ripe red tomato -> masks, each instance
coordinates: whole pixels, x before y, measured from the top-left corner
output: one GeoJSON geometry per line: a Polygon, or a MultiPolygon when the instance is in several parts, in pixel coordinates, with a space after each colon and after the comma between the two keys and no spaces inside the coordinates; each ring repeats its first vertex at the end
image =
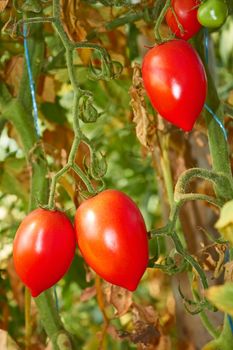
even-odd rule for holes
{"type": "Polygon", "coordinates": [[[178,37],[182,39],[187,40],[196,34],[200,29],[201,25],[197,19],[197,14],[198,6],[201,2],[198,0],[172,0],[171,5],[177,17],[175,17],[170,7],[166,14],[166,21],[168,25],[174,34],[178,37]],[[183,28],[183,32],[179,29],[177,21],[180,23],[183,28]]]}
{"type": "Polygon", "coordinates": [[[207,86],[206,76],[204,67],[198,55],[189,43],[183,40],[172,40],[154,47],[148,51],[143,60],[142,67],[142,76],[145,88],[152,104],[162,117],[166,119],[173,124],[181,128],[185,131],[191,130],[203,107],[206,98],[207,86]]]}
{"type": "Polygon", "coordinates": [[[51,211],[39,208],[33,211],[28,215],[24,219],[17,230],[13,245],[13,256],[15,268],[17,273],[23,282],[31,291],[32,296],[35,297],[45,290],[49,288],[62,278],[68,269],[71,263],[75,253],[76,240],[73,226],[65,214],[59,211],[51,211]]]}
{"type": "Polygon", "coordinates": [[[128,196],[121,192],[116,190],[106,190],[101,193],[83,202],[77,210],[75,217],[75,228],[77,237],[78,245],[83,256],[87,263],[96,273],[107,281],[113,284],[118,285],[132,291],[136,289],[139,282],[148,264],[148,244],[146,228],[143,218],[137,206],[128,196]]]}

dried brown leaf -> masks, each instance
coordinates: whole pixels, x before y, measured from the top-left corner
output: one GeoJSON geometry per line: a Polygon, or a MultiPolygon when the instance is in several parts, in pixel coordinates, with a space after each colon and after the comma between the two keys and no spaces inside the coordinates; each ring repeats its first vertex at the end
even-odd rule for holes
{"type": "Polygon", "coordinates": [[[58,161],[60,166],[61,161],[62,162],[67,161],[68,154],[70,150],[74,134],[73,135],[73,131],[68,127],[69,126],[56,124],[50,130],[46,129],[43,134],[43,140],[45,145],[46,153],[47,153],[53,156],[56,161],[58,161]],[[56,136],[59,135],[59,137],[56,136]]]}
{"type": "Polygon", "coordinates": [[[143,306],[133,303],[131,308],[132,310],[132,314],[134,323],[138,322],[139,321],[143,321],[150,324],[150,323],[157,324],[158,322],[158,314],[153,307],[154,306],[149,305],[147,306],[143,306]]]}
{"type": "Polygon", "coordinates": [[[83,290],[80,297],[80,301],[83,302],[87,301],[92,298],[96,295],[96,287],[94,286],[90,287],[89,287],[83,290]]]}
{"type": "Polygon", "coordinates": [[[112,304],[116,309],[115,317],[120,317],[127,313],[132,304],[132,293],[129,291],[121,287],[109,284],[106,284],[104,290],[106,301],[110,304],[112,304]]]}
{"type": "Polygon", "coordinates": [[[232,261],[225,264],[225,269],[224,280],[228,282],[233,282],[233,263],[232,261]]]}
{"type": "Polygon", "coordinates": [[[0,330],[0,349],[3,350],[19,350],[19,348],[12,338],[10,337],[6,331],[2,330],[0,330]]]}
{"type": "Polygon", "coordinates": [[[54,103],[56,98],[56,86],[55,81],[53,76],[47,75],[45,76],[43,76],[40,82],[40,94],[43,101],[43,102],[47,102],[54,103]]]}
{"type": "Polygon", "coordinates": [[[82,24],[78,18],[78,14],[80,17],[79,10],[79,0],[62,0],[61,2],[62,12],[62,16],[63,24],[69,38],[75,42],[77,42],[85,40],[87,34],[85,29],[82,24]]]}
{"type": "Polygon", "coordinates": [[[4,11],[9,1],[10,0],[0,0],[0,13],[4,11]]]}
{"type": "Polygon", "coordinates": [[[11,58],[6,65],[5,72],[5,80],[6,82],[10,87],[12,94],[14,97],[17,96],[21,79],[23,71],[23,67],[24,59],[22,56],[15,56],[11,58]]]}
{"type": "Polygon", "coordinates": [[[137,137],[142,145],[151,151],[154,149],[155,140],[156,126],[154,119],[152,115],[148,115],[146,108],[146,104],[144,98],[144,91],[142,85],[141,73],[140,66],[135,62],[133,69],[133,78],[132,85],[130,89],[131,102],[130,102],[133,112],[134,118],[133,116],[133,121],[136,125],[136,133],[137,137]]]}
{"type": "Polygon", "coordinates": [[[138,321],[135,325],[135,329],[130,336],[131,341],[136,344],[141,343],[145,345],[154,345],[152,346],[158,345],[160,338],[160,333],[153,323],[152,324],[148,324],[144,322],[140,321],[138,321]]]}

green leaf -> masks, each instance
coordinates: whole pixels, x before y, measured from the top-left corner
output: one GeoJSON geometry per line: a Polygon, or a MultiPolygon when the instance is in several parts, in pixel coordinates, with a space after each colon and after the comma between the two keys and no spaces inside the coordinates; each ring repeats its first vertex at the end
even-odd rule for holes
{"type": "Polygon", "coordinates": [[[25,204],[28,200],[28,195],[27,190],[22,182],[22,180],[18,179],[18,175],[20,174],[23,169],[25,165],[25,159],[19,159],[12,157],[8,157],[4,162],[0,162],[0,189],[1,189],[3,193],[15,194],[18,197],[22,199],[25,204]]]}
{"type": "Polygon", "coordinates": [[[223,285],[219,286],[215,286],[211,287],[207,290],[206,295],[207,299],[211,302],[220,310],[229,314],[233,317],[233,284],[232,282],[228,282],[223,285]]]}
{"type": "Polygon", "coordinates": [[[41,104],[41,111],[47,120],[54,122],[58,124],[63,124],[67,121],[66,116],[66,110],[59,104],[59,100],[57,97],[55,103],[50,103],[48,102],[41,104]]]}
{"type": "Polygon", "coordinates": [[[130,23],[129,26],[128,36],[127,40],[127,44],[129,52],[129,57],[130,61],[131,61],[138,57],[139,55],[138,43],[137,39],[139,34],[139,30],[137,28],[134,23],[130,23]]]}
{"type": "Polygon", "coordinates": [[[215,226],[221,234],[222,235],[224,239],[228,240],[232,245],[233,243],[233,214],[232,216],[233,210],[233,200],[226,202],[225,204],[222,208],[220,213],[220,217],[218,221],[216,222],[215,226]]]}
{"type": "Polygon", "coordinates": [[[220,34],[221,35],[219,48],[220,54],[222,60],[225,65],[228,65],[232,59],[233,45],[233,18],[229,16],[227,20],[225,25],[220,34]]]}

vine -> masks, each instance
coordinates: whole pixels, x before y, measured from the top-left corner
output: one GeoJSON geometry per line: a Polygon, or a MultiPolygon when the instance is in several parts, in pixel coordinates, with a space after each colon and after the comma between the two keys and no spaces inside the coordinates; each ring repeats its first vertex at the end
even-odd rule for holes
{"type": "MultiPolygon", "coordinates": [[[[29,210],[35,208],[39,204],[53,211],[56,207],[55,196],[57,183],[62,176],[72,169],[83,183],[90,195],[94,195],[103,190],[104,186],[103,177],[106,171],[106,164],[102,155],[98,155],[91,142],[81,130],[80,121],[89,122],[95,122],[99,115],[94,105],[92,93],[81,89],[74,67],[74,53],[79,49],[90,49],[100,56],[100,66],[95,67],[93,60],[90,64],[90,76],[97,80],[102,79],[106,80],[115,79],[120,75],[122,68],[119,62],[113,61],[106,49],[101,46],[88,41],[76,42],[70,40],[63,26],[61,15],[61,6],[59,0],[53,0],[53,15],[49,17],[33,16],[29,18],[20,19],[14,28],[17,35],[26,35],[25,28],[33,24],[28,40],[28,52],[33,54],[32,70],[35,81],[41,70],[41,62],[43,61],[45,45],[41,32],[43,23],[51,23],[60,38],[64,48],[69,78],[73,91],[73,123],[74,137],[67,162],[52,178],[50,187],[47,179],[48,168],[42,144],[38,137],[38,131],[32,121],[31,116],[32,103],[29,89],[31,81],[25,65],[18,96],[10,103],[4,104],[3,117],[12,121],[20,135],[28,162],[31,167],[31,198],[29,210]],[[76,155],[81,142],[88,147],[90,159],[88,170],[83,171],[75,162],[76,155]],[[97,186],[93,186],[93,179],[97,181],[97,186]]],[[[177,233],[177,225],[180,210],[186,202],[200,200],[207,202],[215,207],[220,208],[229,200],[233,198],[233,182],[229,159],[229,154],[226,136],[222,131],[223,113],[213,79],[210,74],[204,44],[200,45],[203,41],[203,32],[192,41],[204,61],[208,79],[208,89],[207,106],[204,115],[207,127],[210,152],[212,159],[212,170],[193,168],[186,171],[180,176],[173,191],[173,187],[169,162],[169,138],[163,144],[162,168],[170,205],[170,212],[168,223],[163,227],[149,231],[149,238],[156,239],[160,236],[167,236],[173,241],[175,253],[181,256],[182,260],[178,267],[176,263],[173,252],[165,258],[162,264],[156,264],[157,254],[150,262],[151,267],[159,268],[168,273],[173,274],[191,270],[191,274],[199,277],[203,290],[208,289],[208,280],[198,261],[193,256],[189,254],[181,238],[177,233]],[[204,194],[187,192],[187,187],[193,179],[200,179],[210,182],[213,186],[215,193],[215,197],[204,194]],[[213,117],[213,113],[218,115],[221,124],[216,123],[213,117]]],[[[77,345],[74,337],[65,330],[55,306],[51,291],[47,291],[35,299],[45,329],[52,343],[55,350],[76,349],[77,345]]],[[[167,0],[162,6],[163,1],[157,1],[153,8],[145,9],[132,13],[130,4],[126,1],[119,1],[115,2],[102,0],[104,6],[126,6],[130,10],[112,21],[105,24],[106,30],[111,30],[121,25],[134,22],[140,19],[146,19],[150,22],[157,21],[154,29],[156,40],[159,44],[164,41],[160,33],[160,28],[167,10],[171,5],[171,1],[167,0]]],[[[199,313],[205,327],[215,340],[209,345],[213,348],[221,347],[225,348],[225,342],[232,339],[227,316],[225,319],[222,333],[218,332],[210,322],[205,313],[205,309],[213,311],[215,310],[205,297],[201,291],[193,290],[193,300],[188,300],[180,289],[180,294],[188,311],[194,314],[199,313]]],[[[30,298],[26,290],[26,306],[25,310],[26,320],[26,347],[30,346],[30,298]]],[[[88,34],[88,40],[95,38],[99,34],[95,31],[88,34]]],[[[10,95],[4,86],[4,92],[10,101],[10,95]]],[[[40,13],[42,9],[38,6],[34,12],[40,13]]],[[[28,8],[24,7],[23,14],[28,13],[28,8]]],[[[107,325],[110,320],[104,319],[107,325]]],[[[178,23],[179,29],[183,27],[178,23]]]]}

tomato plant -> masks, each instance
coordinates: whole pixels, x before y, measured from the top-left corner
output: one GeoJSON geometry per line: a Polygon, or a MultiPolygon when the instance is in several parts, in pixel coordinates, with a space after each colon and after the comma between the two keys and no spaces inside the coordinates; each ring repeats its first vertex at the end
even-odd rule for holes
{"type": "Polygon", "coordinates": [[[39,208],[33,211],[28,215],[24,219],[17,230],[13,245],[13,256],[15,268],[17,273],[23,282],[31,291],[32,296],[35,297],[45,290],[52,286],[63,277],[70,265],[74,256],[76,243],[74,230],[71,223],[65,214],[59,211],[51,211],[39,208]]]}
{"type": "Polygon", "coordinates": [[[197,17],[199,22],[204,26],[210,28],[219,28],[225,21],[228,15],[228,7],[225,1],[223,0],[208,0],[204,2],[203,2],[198,9],[197,17]]]}
{"type": "Polygon", "coordinates": [[[113,284],[118,285],[132,291],[136,289],[139,282],[148,264],[148,245],[146,227],[142,216],[139,210],[135,204],[128,196],[121,192],[116,190],[106,190],[101,193],[83,202],[77,210],[75,217],[75,228],[77,236],[78,245],[83,256],[87,263],[96,273],[109,282],[113,284]]]}
{"type": "Polygon", "coordinates": [[[166,14],[166,21],[168,25],[172,31],[177,37],[187,40],[196,34],[200,30],[201,26],[197,19],[197,8],[200,1],[198,0],[172,0],[171,4],[171,8],[169,8],[166,14]],[[181,28],[178,26],[181,25],[181,28]]]}
{"type": "Polygon", "coordinates": [[[159,114],[173,124],[181,128],[185,131],[191,130],[203,107],[206,96],[207,84],[205,70],[203,65],[196,51],[192,48],[190,44],[183,40],[173,40],[159,45],[149,50],[143,59],[142,70],[142,75],[145,88],[152,104],[159,114]]]}

